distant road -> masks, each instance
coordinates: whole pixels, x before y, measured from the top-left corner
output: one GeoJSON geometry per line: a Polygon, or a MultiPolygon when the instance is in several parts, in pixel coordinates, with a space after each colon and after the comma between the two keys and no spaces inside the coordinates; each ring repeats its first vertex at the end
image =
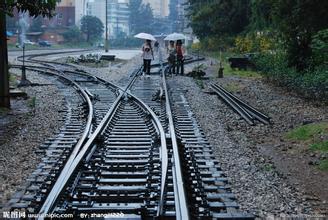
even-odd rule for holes
{"type": "MultiPolygon", "coordinates": [[[[140,50],[134,49],[113,49],[108,51],[108,53],[116,56],[116,58],[128,60],[137,55],[141,53],[140,50]]],[[[56,53],[57,52],[71,51],[75,51],[79,49],[51,49],[47,50],[43,49],[41,50],[26,50],[25,53],[26,55],[33,54],[47,53],[52,52],[56,53]]],[[[14,50],[16,51],[8,51],[8,56],[9,62],[13,61],[17,56],[21,56],[22,54],[22,50],[20,51],[14,50]]],[[[95,49],[97,50],[90,50],[90,52],[86,52],[84,51],[83,53],[101,53],[105,51],[101,50],[95,49]]],[[[78,55],[82,53],[77,52],[76,52],[69,55],[78,55]]],[[[57,56],[59,55],[54,55],[57,56]]]]}

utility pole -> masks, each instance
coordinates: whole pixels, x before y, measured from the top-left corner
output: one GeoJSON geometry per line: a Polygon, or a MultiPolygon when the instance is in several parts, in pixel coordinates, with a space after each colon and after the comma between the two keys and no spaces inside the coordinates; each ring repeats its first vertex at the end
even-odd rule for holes
{"type": "Polygon", "coordinates": [[[28,80],[27,81],[26,74],[25,59],[25,43],[24,41],[22,45],[23,53],[23,59],[22,74],[21,81],[18,85],[18,87],[28,86],[32,83],[28,80]]]}
{"type": "Polygon", "coordinates": [[[7,43],[6,28],[6,16],[4,12],[0,10],[0,107],[10,108],[10,99],[9,84],[8,63],[7,43]]]}
{"type": "Polygon", "coordinates": [[[105,30],[106,28],[105,39],[106,37],[105,42],[105,51],[107,54],[108,50],[108,0],[105,1],[106,6],[105,9],[106,7],[105,11],[106,10],[105,14],[106,18],[105,19],[106,26],[105,30]]]}

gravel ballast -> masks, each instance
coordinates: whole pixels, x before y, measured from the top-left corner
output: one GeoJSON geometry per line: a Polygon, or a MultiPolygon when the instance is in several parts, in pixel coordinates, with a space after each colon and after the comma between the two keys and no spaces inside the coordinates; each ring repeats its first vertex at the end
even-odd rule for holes
{"type": "MultiPolygon", "coordinates": [[[[25,179],[32,173],[41,160],[40,155],[35,154],[35,150],[47,139],[53,137],[63,124],[60,122],[61,116],[59,112],[65,103],[64,97],[60,93],[58,89],[48,80],[41,75],[27,71],[27,79],[35,84],[41,84],[42,86],[23,87],[19,89],[28,94],[28,99],[19,98],[11,100],[11,111],[5,111],[0,113],[0,161],[1,165],[0,170],[0,183],[1,187],[0,196],[0,209],[11,197],[20,187],[24,186],[25,179]]],[[[136,66],[141,64],[141,57],[138,55],[129,62],[124,62],[110,66],[109,68],[91,68],[79,65],[79,68],[106,80],[116,83],[121,80],[123,85],[125,80],[136,66]]],[[[21,71],[13,69],[10,71],[20,79],[21,71]]],[[[20,63],[11,57],[12,63],[20,63]]]]}
{"type": "MultiPolygon", "coordinates": [[[[222,168],[227,174],[233,192],[237,198],[242,210],[249,211],[259,217],[286,216],[308,217],[316,215],[321,216],[328,214],[327,194],[328,195],[326,184],[328,180],[327,174],[318,170],[313,166],[309,166],[309,162],[313,157],[309,158],[306,151],[298,150],[297,146],[286,142],[282,135],[290,129],[308,122],[328,121],[328,117],[324,107],[316,107],[311,103],[283,90],[270,85],[260,79],[253,79],[234,77],[226,77],[220,80],[216,79],[216,67],[211,67],[210,62],[206,60],[206,65],[210,67],[206,72],[210,79],[197,81],[190,77],[176,76],[171,77],[186,93],[186,97],[215,152],[217,158],[222,168]],[[222,85],[233,84],[238,87],[236,95],[272,117],[273,126],[260,125],[250,126],[228,107],[216,96],[203,92],[210,91],[206,85],[210,82],[215,82],[222,85]],[[204,84],[204,88],[199,87],[204,84]]],[[[34,150],[48,138],[55,134],[61,125],[59,111],[64,101],[55,86],[40,86],[23,89],[29,94],[30,100],[14,100],[12,110],[0,117],[1,126],[0,131],[1,136],[0,145],[0,161],[2,165],[0,169],[1,202],[5,202],[18,188],[23,183],[25,178],[31,173],[39,162],[41,158],[34,154],[34,150]],[[35,97],[35,107],[30,107],[31,97],[35,97]]],[[[112,82],[124,85],[129,73],[137,66],[141,64],[141,56],[136,56],[131,62],[113,65],[109,68],[94,68],[78,66],[87,72],[112,82]]],[[[32,82],[43,83],[50,83],[38,75],[27,75],[32,82]]],[[[190,67],[186,67],[186,72],[190,71],[190,67]]]]}
{"type": "MultiPolygon", "coordinates": [[[[12,99],[11,104],[11,110],[1,115],[0,120],[1,125],[0,129],[1,133],[0,150],[0,161],[2,165],[0,167],[1,203],[4,204],[25,180],[34,169],[41,159],[41,158],[33,152],[48,138],[52,137],[62,125],[58,120],[62,117],[58,111],[62,108],[64,101],[58,90],[55,86],[36,86],[19,88],[23,91],[26,92],[29,98],[25,100],[20,98],[12,99]]],[[[27,73],[28,78],[32,83],[51,84],[51,82],[36,74],[31,74],[27,73]]],[[[19,74],[19,72],[13,70],[12,72],[19,74]]]]}
{"type": "MultiPolygon", "coordinates": [[[[301,157],[295,161],[293,170],[285,166],[281,160],[290,161],[288,155],[281,155],[280,148],[287,147],[282,144],[284,132],[306,121],[318,121],[327,120],[327,114],[324,107],[318,107],[278,88],[273,87],[259,79],[251,79],[235,77],[227,77],[223,79],[215,78],[217,74],[215,67],[211,67],[211,61],[205,62],[208,67],[207,73],[208,79],[199,81],[189,77],[174,76],[173,80],[177,82],[186,91],[186,96],[200,124],[213,147],[224,171],[226,171],[233,191],[236,195],[242,209],[251,212],[260,217],[266,217],[279,216],[283,217],[297,215],[297,217],[322,216],[327,214],[327,200],[314,192],[316,188],[322,194],[326,192],[327,174],[314,167],[309,167],[305,157],[301,157]],[[235,94],[272,117],[273,126],[268,126],[260,124],[251,127],[215,95],[209,95],[210,90],[207,86],[209,82],[214,82],[224,85],[231,83],[238,85],[240,91],[235,94]],[[312,191],[308,189],[309,185],[302,185],[307,181],[311,181],[312,191]],[[307,176],[300,178],[301,173],[305,174],[312,173],[311,179],[307,176]],[[298,166],[302,163],[308,166],[298,166]],[[274,151],[276,158],[272,156],[274,151]]],[[[192,67],[186,67],[188,73],[192,67]]]]}

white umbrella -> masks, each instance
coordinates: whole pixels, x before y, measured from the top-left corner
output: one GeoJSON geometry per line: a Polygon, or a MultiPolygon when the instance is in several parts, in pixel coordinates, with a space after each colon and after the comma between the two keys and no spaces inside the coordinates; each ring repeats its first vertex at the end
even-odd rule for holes
{"type": "Polygon", "coordinates": [[[166,37],[163,39],[166,41],[172,41],[181,40],[185,39],[185,35],[184,35],[180,33],[173,33],[171,34],[170,34],[166,37]]]}
{"type": "Polygon", "coordinates": [[[140,33],[134,36],[136,38],[148,40],[156,41],[155,37],[153,35],[146,33],[140,33]]]}

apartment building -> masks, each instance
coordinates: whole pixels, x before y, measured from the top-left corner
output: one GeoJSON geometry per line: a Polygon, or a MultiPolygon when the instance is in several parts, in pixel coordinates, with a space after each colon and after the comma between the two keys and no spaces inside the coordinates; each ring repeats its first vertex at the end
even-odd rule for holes
{"type": "Polygon", "coordinates": [[[159,18],[167,17],[169,14],[169,0],[143,0],[144,5],[145,4],[148,4],[148,2],[153,10],[153,13],[155,17],[161,17],[159,18]]]}
{"type": "Polygon", "coordinates": [[[108,23],[108,33],[110,37],[117,37],[121,31],[129,35],[129,17],[130,13],[128,5],[129,1],[130,0],[75,0],[76,7],[75,10],[76,10],[75,15],[76,23],[79,27],[81,18],[85,15],[89,15],[98,17],[102,22],[105,27],[106,23],[106,18],[108,23]],[[107,19],[106,16],[106,8],[107,10],[107,19]],[[107,1],[107,6],[105,5],[107,1]]]}

